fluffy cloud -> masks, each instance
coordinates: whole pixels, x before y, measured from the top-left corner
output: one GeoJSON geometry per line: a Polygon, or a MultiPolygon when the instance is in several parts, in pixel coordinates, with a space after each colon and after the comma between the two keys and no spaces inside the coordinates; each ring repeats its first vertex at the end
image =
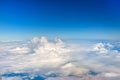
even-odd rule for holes
{"type": "MultiPolygon", "coordinates": [[[[1,65],[5,66],[9,66],[10,67],[3,67],[4,72],[9,71],[23,71],[27,69],[33,69],[33,71],[35,67],[37,69],[46,68],[60,68],[58,67],[68,61],[69,57],[68,55],[70,51],[64,44],[60,39],[56,39],[55,42],[48,42],[46,38],[44,37],[39,38],[41,39],[37,38],[33,38],[29,44],[30,45],[20,47],[20,45],[16,46],[18,47],[15,46],[9,49],[6,49],[6,54],[8,55],[4,56],[6,55],[2,55],[0,56],[4,58],[0,59],[5,61],[2,61],[1,65]],[[5,69],[7,68],[7,70],[5,69]]],[[[2,54],[4,54],[3,52],[2,54]]]]}
{"type": "Polygon", "coordinates": [[[102,43],[99,43],[95,44],[95,45],[93,50],[98,51],[100,53],[107,54],[108,52],[108,50],[106,49],[104,44],[102,43]]]}
{"type": "Polygon", "coordinates": [[[0,69],[1,74],[14,73],[29,73],[33,75],[37,75],[37,74],[41,75],[43,74],[46,76],[56,75],[57,77],[52,78],[47,78],[47,80],[67,80],[65,79],[74,80],[78,80],[83,78],[83,80],[84,80],[84,77],[91,77],[91,80],[95,77],[98,78],[101,76],[105,78],[107,80],[106,78],[111,77],[109,78],[113,77],[117,78],[120,77],[120,73],[119,69],[120,65],[119,66],[120,61],[119,56],[120,56],[119,49],[120,47],[117,42],[102,42],[98,43],[92,42],[76,42],[78,43],[70,42],[64,42],[56,37],[54,41],[50,41],[45,37],[37,38],[39,37],[34,37],[33,39],[29,41],[11,42],[0,42],[0,65],[1,71],[0,69]]]}
{"type": "Polygon", "coordinates": [[[30,51],[31,50],[27,47],[17,47],[10,50],[11,53],[18,53],[16,54],[21,53],[19,54],[24,53],[29,53],[30,51]]]}

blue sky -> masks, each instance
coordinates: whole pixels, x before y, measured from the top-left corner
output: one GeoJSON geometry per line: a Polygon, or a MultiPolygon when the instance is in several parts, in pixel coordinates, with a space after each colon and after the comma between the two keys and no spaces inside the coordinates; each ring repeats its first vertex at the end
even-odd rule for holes
{"type": "Polygon", "coordinates": [[[30,38],[34,36],[46,36],[50,38],[55,37],[59,37],[69,39],[69,38],[82,39],[120,39],[119,37],[120,31],[120,1],[118,0],[0,0],[0,40],[17,40],[26,39],[30,38]]]}

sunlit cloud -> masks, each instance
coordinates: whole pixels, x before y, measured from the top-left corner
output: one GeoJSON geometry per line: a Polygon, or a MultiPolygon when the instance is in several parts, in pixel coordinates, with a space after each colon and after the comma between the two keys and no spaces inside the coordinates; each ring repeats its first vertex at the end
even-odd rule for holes
{"type": "MultiPolygon", "coordinates": [[[[110,78],[119,78],[120,77],[120,73],[119,69],[120,65],[119,66],[120,58],[119,60],[120,54],[120,53],[118,49],[119,46],[117,45],[116,47],[116,43],[119,44],[119,42],[103,42],[97,43],[89,42],[80,43],[82,42],[73,43],[75,42],[64,42],[60,39],[56,38],[52,41],[47,40],[47,38],[45,37],[40,37],[42,38],[36,37],[33,38],[33,39],[29,41],[9,42],[1,42],[0,51],[0,65],[1,70],[0,71],[2,75],[12,73],[27,73],[32,75],[29,75],[33,77],[36,75],[44,75],[44,78],[47,80],[64,80],[68,79],[71,80],[75,80],[84,79],[85,77],[89,77],[93,80],[93,78],[100,78],[100,77],[105,79],[110,78]],[[49,76],[53,75],[52,76],[54,75],[54,77],[47,77],[49,76]]],[[[9,80],[9,77],[4,77],[6,76],[2,77],[5,78],[9,80]]]]}

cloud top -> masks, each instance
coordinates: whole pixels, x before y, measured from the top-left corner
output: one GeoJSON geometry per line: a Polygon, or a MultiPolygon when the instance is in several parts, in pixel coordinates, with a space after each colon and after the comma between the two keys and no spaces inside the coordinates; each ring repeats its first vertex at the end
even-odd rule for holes
{"type": "MultiPolygon", "coordinates": [[[[96,43],[90,42],[92,43],[83,42],[85,43],[76,42],[78,43],[68,42],[63,42],[61,39],[55,38],[54,41],[47,40],[47,38],[45,37],[40,37],[42,38],[36,37],[33,38],[33,39],[29,41],[13,42],[1,42],[0,51],[0,65],[1,71],[0,69],[1,74],[14,73],[28,73],[34,75],[38,74],[41,75],[49,76],[54,74],[55,75],[56,75],[57,80],[65,80],[70,77],[71,79],[68,80],[78,80],[87,77],[94,77],[98,78],[100,76],[106,78],[116,78],[120,77],[120,73],[119,69],[120,65],[119,66],[120,58],[119,60],[120,54],[118,48],[120,48],[119,42],[111,42],[113,43],[109,42],[105,43],[104,42],[96,43]]],[[[54,78],[50,77],[52,78],[47,78],[47,80],[55,80],[55,78],[54,78]]]]}

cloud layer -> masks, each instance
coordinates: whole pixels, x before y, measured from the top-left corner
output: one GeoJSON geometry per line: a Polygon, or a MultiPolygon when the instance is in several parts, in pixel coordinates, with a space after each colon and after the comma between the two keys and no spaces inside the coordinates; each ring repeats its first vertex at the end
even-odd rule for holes
{"type": "MultiPolygon", "coordinates": [[[[67,80],[65,79],[74,80],[80,80],[84,79],[89,80],[86,78],[91,78],[91,80],[93,80],[93,78],[96,78],[98,80],[104,78],[102,79],[109,80],[119,80],[120,78],[120,73],[119,69],[120,65],[120,54],[119,50],[120,46],[120,43],[115,41],[111,42],[103,42],[101,41],[97,42],[93,41],[89,42],[64,42],[56,37],[55,40],[51,41],[50,39],[49,42],[46,38],[46,37],[37,38],[39,37],[34,37],[33,39],[29,41],[11,42],[0,42],[1,45],[0,46],[0,71],[2,75],[12,73],[27,73],[31,75],[28,75],[32,78],[37,75],[38,76],[44,75],[45,80],[67,80]]],[[[3,76],[3,80],[14,80],[14,78],[20,78],[18,77],[10,77],[3,76]]]]}

